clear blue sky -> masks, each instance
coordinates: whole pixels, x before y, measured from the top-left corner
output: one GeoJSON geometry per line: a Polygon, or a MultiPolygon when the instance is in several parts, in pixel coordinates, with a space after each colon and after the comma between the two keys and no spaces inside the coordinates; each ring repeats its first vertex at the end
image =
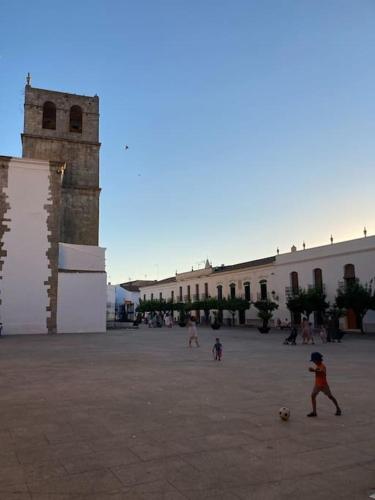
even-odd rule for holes
{"type": "Polygon", "coordinates": [[[220,265],[262,257],[289,250],[292,244],[312,246],[328,242],[331,232],[336,241],[361,236],[364,224],[372,235],[375,231],[375,1],[367,0],[157,0],[62,2],[13,0],[1,2],[0,79],[0,154],[21,156],[20,132],[23,126],[23,90],[26,72],[31,71],[33,86],[101,97],[101,245],[107,247],[107,270],[112,283],[137,278],[160,278],[195,267],[206,257],[220,265]]]}

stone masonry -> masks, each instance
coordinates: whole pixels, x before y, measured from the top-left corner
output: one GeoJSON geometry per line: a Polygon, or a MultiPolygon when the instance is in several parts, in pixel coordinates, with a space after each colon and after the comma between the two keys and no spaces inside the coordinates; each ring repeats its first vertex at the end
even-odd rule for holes
{"type": "Polygon", "coordinates": [[[58,208],[61,202],[61,182],[65,166],[59,163],[50,161],[49,166],[50,171],[49,178],[49,203],[44,207],[48,214],[47,219],[49,248],[47,252],[48,262],[48,266],[51,271],[50,278],[44,283],[48,288],[49,305],[46,309],[51,313],[47,319],[47,329],[49,334],[55,334],[57,331],[57,304],[58,282],[58,271],[59,245],[58,241],[60,224],[60,216],[58,208]]]}
{"type": "MultiPolygon", "coordinates": [[[[9,208],[9,205],[5,191],[8,185],[8,177],[10,157],[1,156],[0,159],[0,279],[2,279],[2,272],[4,260],[4,257],[6,257],[6,250],[3,249],[3,236],[5,232],[10,230],[7,224],[8,220],[4,218],[5,214],[9,208]]],[[[1,305],[2,298],[0,294],[0,303],[1,305]]]]}
{"type": "Polygon", "coordinates": [[[100,148],[99,137],[99,100],[98,96],[90,97],[54,91],[39,89],[26,85],[25,90],[25,102],[24,131],[22,135],[23,153],[23,158],[50,160],[66,164],[62,187],[60,213],[60,234],[59,241],[74,244],[98,245],[99,211],[99,152],[100,148]],[[54,129],[43,128],[43,106],[47,102],[52,102],[56,107],[56,125],[54,129]],[[69,125],[71,106],[79,106],[82,111],[82,132],[71,131],[69,125]]]}

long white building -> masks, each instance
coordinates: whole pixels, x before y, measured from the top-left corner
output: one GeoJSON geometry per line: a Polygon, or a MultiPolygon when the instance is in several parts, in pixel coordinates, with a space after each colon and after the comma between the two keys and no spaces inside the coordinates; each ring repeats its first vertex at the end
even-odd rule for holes
{"type": "MultiPolygon", "coordinates": [[[[369,283],[375,276],[375,235],[352,240],[297,251],[293,246],[291,252],[237,264],[214,267],[207,262],[205,268],[184,273],[177,273],[172,277],[141,287],[141,300],[162,299],[177,301],[192,301],[212,297],[241,297],[251,301],[268,298],[278,303],[279,307],[274,313],[274,321],[290,318],[290,313],[286,306],[287,298],[292,287],[307,289],[314,286],[323,286],[328,302],[333,303],[339,286],[347,279],[358,278],[361,283],[369,283]]],[[[236,321],[241,324],[258,324],[257,311],[252,305],[249,310],[237,316],[236,321]]],[[[350,312],[342,320],[342,327],[346,329],[354,329],[358,327],[355,316],[350,312]]],[[[375,311],[369,311],[364,320],[364,329],[375,329],[375,311]]],[[[224,311],[224,322],[230,318],[230,314],[224,311]]],[[[200,311],[201,318],[204,311],[200,311]]]]}

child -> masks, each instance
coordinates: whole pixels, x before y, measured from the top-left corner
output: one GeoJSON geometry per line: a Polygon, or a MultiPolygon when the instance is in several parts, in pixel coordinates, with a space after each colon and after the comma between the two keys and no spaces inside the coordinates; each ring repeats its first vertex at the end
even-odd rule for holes
{"type": "Polygon", "coordinates": [[[322,343],[327,343],[327,333],[325,328],[324,325],[321,325],[320,331],[319,333],[322,343]]]}
{"type": "Polygon", "coordinates": [[[334,404],[336,408],[336,416],[341,416],[341,410],[336,399],[335,399],[330,390],[326,377],[326,368],[322,361],[323,357],[321,353],[317,352],[313,352],[311,355],[311,360],[316,366],[316,368],[309,367],[309,371],[315,373],[315,384],[311,396],[313,411],[306,416],[309,417],[317,417],[316,404],[316,396],[320,393],[318,392],[323,392],[334,404]]]}
{"type": "Polygon", "coordinates": [[[216,338],[216,342],[213,347],[212,352],[215,353],[215,360],[216,360],[220,361],[222,356],[222,345],[219,338],[216,338]]]}

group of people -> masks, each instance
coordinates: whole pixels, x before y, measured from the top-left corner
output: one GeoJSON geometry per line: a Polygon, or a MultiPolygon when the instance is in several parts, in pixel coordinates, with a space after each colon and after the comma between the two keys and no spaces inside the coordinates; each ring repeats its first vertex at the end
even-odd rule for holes
{"type": "Polygon", "coordinates": [[[293,324],[291,327],[291,332],[289,336],[285,339],[284,344],[291,345],[296,345],[296,340],[300,329],[300,331],[302,338],[302,344],[315,344],[315,339],[318,337],[321,343],[334,342],[340,342],[343,336],[343,332],[338,328],[332,329],[328,328],[322,323],[317,330],[314,330],[313,326],[311,322],[309,322],[307,318],[303,318],[303,319],[300,325],[293,324]]]}
{"type": "Polygon", "coordinates": [[[149,328],[160,328],[164,326],[171,328],[173,325],[173,317],[171,314],[167,313],[163,314],[160,312],[154,312],[147,314],[143,319],[144,323],[148,325],[149,328]]]}

